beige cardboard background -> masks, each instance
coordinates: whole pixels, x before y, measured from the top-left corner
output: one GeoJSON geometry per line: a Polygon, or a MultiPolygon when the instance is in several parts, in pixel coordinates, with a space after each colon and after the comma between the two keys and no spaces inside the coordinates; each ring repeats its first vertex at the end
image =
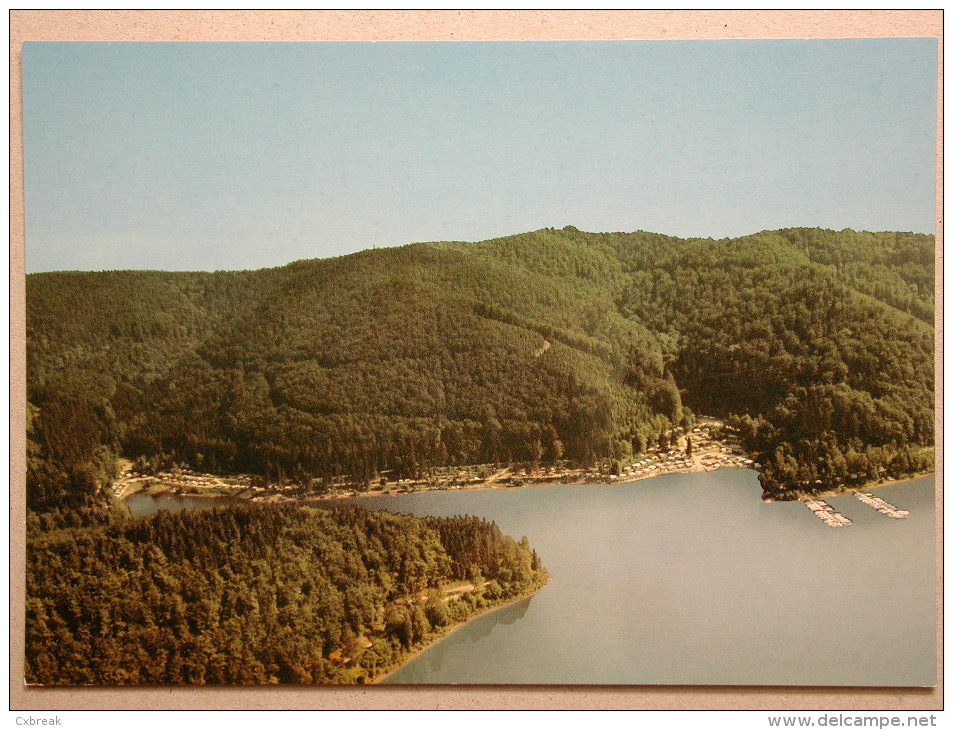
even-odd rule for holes
{"type": "MultiPolygon", "coordinates": [[[[921,711],[942,709],[942,489],[937,490],[938,687],[925,689],[872,688],[670,687],[443,687],[147,689],[48,689],[23,687],[23,621],[25,421],[23,166],[21,144],[20,45],[24,40],[171,41],[466,40],[778,38],[928,36],[939,38],[939,90],[937,181],[937,374],[942,373],[942,11],[634,11],[484,11],[462,10],[408,11],[36,11],[10,11],[10,216],[11,397],[10,572],[10,710],[150,709],[659,709],[678,710],[705,709],[921,711]]],[[[942,387],[938,387],[937,438],[942,443],[942,387]]],[[[937,448],[937,481],[942,486],[942,448],[937,448]]]]}

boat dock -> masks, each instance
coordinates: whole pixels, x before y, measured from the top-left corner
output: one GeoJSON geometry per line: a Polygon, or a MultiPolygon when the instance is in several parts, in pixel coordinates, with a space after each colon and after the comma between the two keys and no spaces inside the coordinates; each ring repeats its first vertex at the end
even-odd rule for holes
{"type": "Polygon", "coordinates": [[[818,518],[830,527],[840,527],[852,524],[851,520],[842,514],[836,511],[828,504],[822,500],[814,499],[807,499],[804,503],[818,518]]]}
{"type": "Polygon", "coordinates": [[[901,519],[905,518],[909,515],[909,511],[905,510],[901,510],[881,498],[866,492],[856,491],[853,493],[860,501],[875,509],[882,514],[897,519],[901,519]]]}

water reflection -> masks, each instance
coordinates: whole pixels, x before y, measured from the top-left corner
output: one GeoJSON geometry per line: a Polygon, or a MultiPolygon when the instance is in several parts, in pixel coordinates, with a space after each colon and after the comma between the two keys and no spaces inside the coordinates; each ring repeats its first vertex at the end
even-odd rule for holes
{"type": "Polygon", "coordinates": [[[529,596],[494,610],[479,619],[475,619],[467,634],[471,642],[476,642],[489,635],[497,625],[512,625],[525,615],[533,596],[529,596]]]}
{"type": "Polygon", "coordinates": [[[163,493],[155,493],[139,492],[127,497],[124,501],[125,505],[133,517],[139,517],[157,514],[160,511],[206,510],[233,504],[247,504],[246,500],[233,497],[204,497],[163,493]]]}
{"type": "Polygon", "coordinates": [[[395,673],[381,683],[386,684],[411,684],[432,681],[425,678],[442,676],[447,658],[456,654],[459,644],[479,645],[499,628],[512,626],[525,616],[535,596],[529,596],[498,608],[471,620],[435,644],[425,649],[395,673]]]}

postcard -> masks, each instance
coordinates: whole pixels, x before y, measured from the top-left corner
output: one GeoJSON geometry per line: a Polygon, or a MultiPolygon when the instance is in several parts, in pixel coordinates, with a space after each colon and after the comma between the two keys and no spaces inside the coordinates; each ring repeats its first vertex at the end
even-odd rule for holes
{"type": "Polygon", "coordinates": [[[696,687],[932,687],[937,685],[935,267],[938,41],[929,37],[785,39],[228,42],[32,41],[22,44],[26,437],[23,680],[28,688],[378,685],[696,687]]]}

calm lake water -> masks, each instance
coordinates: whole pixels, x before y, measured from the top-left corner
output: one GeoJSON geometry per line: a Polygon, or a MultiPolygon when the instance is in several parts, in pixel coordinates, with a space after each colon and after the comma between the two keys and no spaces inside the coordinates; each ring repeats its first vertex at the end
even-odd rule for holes
{"type": "Polygon", "coordinates": [[[218,497],[210,498],[164,493],[148,494],[140,492],[131,495],[124,500],[125,504],[133,516],[143,516],[155,514],[161,510],[173,511],[210,509],[230,504],[241,504],[246,502],[241,498],[218,497]]]}
{"type": "MultiPolygon", "coordinates": [[[[525,534],[552,575],[552,582],[536,595],[471,621],[423,652],[388,678],[388,683],[677,684],[731,684],[851,686],[928,686],[936,684],[934,478],[876,490],[876,494],[912,514],[905,520],[889,519],[848,495],[827,500],[855,523],[838,530],[825,526],[801,503],[763,503],[755,471],[727,469],[710,473],[666,475],[627,485],[559,486],[508,490],[444,491],[352,500],[369,508],[436,516],[471,514],[491,519],[516,540],[525,534]]],[[[177,508],[208,507],[211,500],[144,499],[177,508]]],[[[126,504],[140,512],[133,496],[126,504]]]]}

